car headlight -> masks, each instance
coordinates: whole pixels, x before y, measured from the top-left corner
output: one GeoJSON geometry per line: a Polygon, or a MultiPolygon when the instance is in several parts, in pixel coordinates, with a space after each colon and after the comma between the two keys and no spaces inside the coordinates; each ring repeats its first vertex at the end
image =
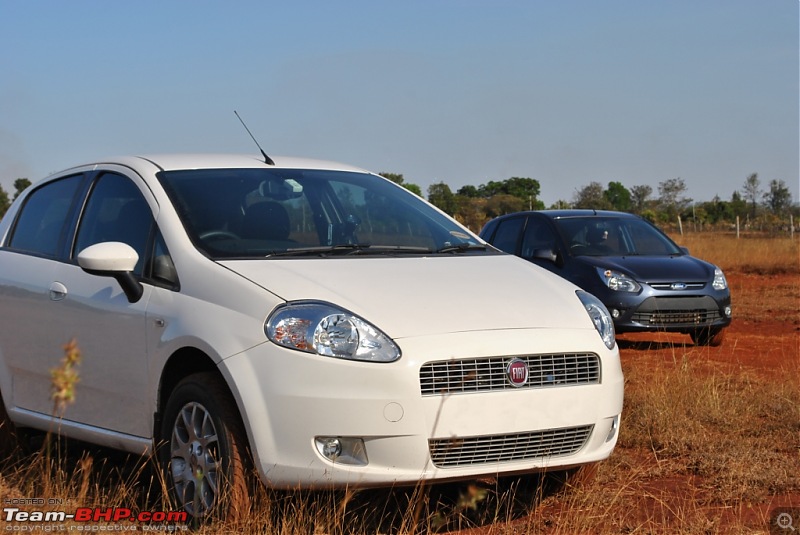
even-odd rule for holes
{"type": "Polygon", "coordinates": [[[284,304],[275,309],[265,323],[265,333],[272,342],[291,349],[337,358],[378,362],[390,362],[400,358],[400,350],[390,338],[374,326],[356,315],[330,304],[321,302],[302,301],[284,304]]]}
{"type": "Polygon", "coordinates": [[[597,271],[600,277],[606,286],[613,291],[631,292],[634,293],[641,291],[641,285],[633,279],[622,273],[615,271],[602,268],[597,268],[597,271]]]}
{"type": "Polygon", "coordinates": [[[724,290],[728,287],[727,282],[722,270],[716,266],[712,285],[713,289],[718,290],[724,290]]]}
{"type": "Polygon", "coordinates": [[[580,290],[575,293],[583,304],[588,314],[600,336],[607,348],[612,349],[615,344],[615,332],[612,318],[606,307],[598,298],[591,294],[580,290]]]}

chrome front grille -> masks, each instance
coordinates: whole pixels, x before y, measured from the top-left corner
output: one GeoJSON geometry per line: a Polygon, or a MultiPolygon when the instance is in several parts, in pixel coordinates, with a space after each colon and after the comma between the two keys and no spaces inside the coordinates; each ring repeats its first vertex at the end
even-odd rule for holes
{"type": "Polygon", "coordinates": [[[705,283],[701,282],[690,282],[686,283],[674,282],[675,283],[667,282],[665,283],[648,283],[650,287],[659,290],[666,291],[670,290],[675,291],[699,290],[705,287],[705,283]]]}
{"type": "Polygon", "coordinates": [[[579,451],[586,443],[593,429],[593,425],[547,430],[516,434],[463,437],[456,437],[429,440],[429,448],[433,464],[439,468],[449,468],[494,463],[539,459],[570,455],[579,451]]]}
{"type": "Polygon", "coordinates": [[[596,384],[601,380],[600,358],[594,353],[568,353],[509,357],[494,357],[458,360],[445,360],[426,363],[420,368],[420,383],[422,395],[426,396],[503,390],[521,388],[540,388],[569,385],[596,384]],[[521,387],[513,386],[507,377],[506,370],[509,363],[514,358],[522,360],[528,367],[528,381],[521,387]]]}

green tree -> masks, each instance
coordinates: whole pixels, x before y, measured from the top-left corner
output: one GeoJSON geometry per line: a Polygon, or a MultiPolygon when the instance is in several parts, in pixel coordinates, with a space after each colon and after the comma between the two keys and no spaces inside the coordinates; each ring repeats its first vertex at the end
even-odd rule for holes
{"type": "Polygon", "coordinates": [[[540,186],[539,181],[531,178],[516,177],[512,177],[502,181],[491,181],[478,187],[478,192],[482,197],[489,198],[495,195],[502,194],[510,195],[521,199],[532,206],[537,201],[540,194],[540,186]]]}
{"type": "Polygon", "coordinates": [[[679,178],[670,179],[659,183],[658,187],[659,193],[659,202],[663,211],[663,215],[666,220],[671,220],[681,213],[692,200],[684,196],[687,188],[683,179],[679,178]]]}
{"type": "Polygon", "coordinates": [[[761,191],[760,186],[760,181],[757,173],[753,173],[746,178],[743,188],[745,197],[745,199],[751,201],[751,218],[755,220],[756,216],[757,202],[761,191]]]}
{"type": "Polygon", "coordinates": [[[458,208],[458,202],[456,197],[452,192],[449,186],[443,182],[439,182],[431,185],[428,188],[428,201],[432,204],[451,216],[457,212],[458,208]]]}
{"type": "Polygon", "coordinates": [[[0,184],[0,218],[4,215],[8,209],[11,203],[8,194],[0,184]]]}
{"type": "Polygon", "coordinates": [[[13,199],[16,199],[27,187],[31,185],[31,181],[26,178],[18,178],[14,181],[13,185],[15,189],[15,193],[13,199]]]}
{"type": "Polygon", "coordinates": [[[390,180],[421,197],[422,197],[422,191],[419,185],[405,182],[403,174],[391,173],[385,173],[381,172],[380,175],[390,180]]]}
{"type": "Polygon", "coordinates": [[[469,198],[477,198],[481,196],[479,189],[472,185],[464,185],[457,191],[457,195],[469,198]]]}
{"type": "Polygon", "coordinates": [[[579,190],[574,194],[573,204],[574,208],[589,209],[596,209],[601,210],[610,209],[613,207],[604,194],[604,189],[601,183],[597,182],[591,182],[579,190]]]}
{"type": "Polygon", "coordinates": [[[604,196],[614,210],[628,212],[631,208],[631,193],[621,182],[609,182],[607,189],[604,192],[604,196]]]}
{"type": "Polygon", "coordinates": [[[792,202],[791,193],[783,180],[772,180],[769,184],[769,190],[764,195],[764,200],[769,210],[776,215],[781,215],[787,211],[791,206],[792,202]]]}
{"type": "Polygon", "coordinates": [[[747,214],[747,205],[746,200],[743,199],[741,194],[736,190],[732,193],[730,205],[731,209],[731,218],[732,222],[737,216],[741,218],[745,217],[747,214]]]}
{"type": "Polygon", "coordinates": [[[652,187],[648,185],[638,185],[631,188],[630,192],[631,198],[631,206],[634,213],[638,214],[642,214],[647,207],[652,193],[652,187]]]}

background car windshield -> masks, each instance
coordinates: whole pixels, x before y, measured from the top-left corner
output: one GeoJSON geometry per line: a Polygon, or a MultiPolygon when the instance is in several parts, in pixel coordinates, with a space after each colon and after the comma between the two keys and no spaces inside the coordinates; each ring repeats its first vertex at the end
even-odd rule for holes
{"type": "Polygon", "coordinates": [[[661,231],[646,221],[636,218],[613,218],[591,217],[582,217],[557,219],[556,224],[572,255],[601,256],[645,255],[680,255],[684,252],[661,231]]]}
{"type": "Polygon", "coordinates": [[[290,254],[294,251],[317,247],[367,247],[362,251],[389,249],[423,252],[464,244],[478,244],[477,240],[415,195],[382,178],[365,173],[318,170],[252,169],[203,169],[160,172],[159,176],[189,235],[197,247],[211,257],[262,257],[274,254],[290,254]]]}

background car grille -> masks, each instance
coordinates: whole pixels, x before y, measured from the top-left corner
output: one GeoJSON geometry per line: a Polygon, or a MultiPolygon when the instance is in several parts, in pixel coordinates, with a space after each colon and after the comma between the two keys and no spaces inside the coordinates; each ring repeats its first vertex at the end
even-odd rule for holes
{"type": "Polygon", "coordinates": [[[672,287],[672,283],[649,283],[649,286],[655,289],[664,291],[665,290],[683,291],[692,290],[697,290],[701,289],[705,287],[705,283],[701,282],[689,282],[687,283],[682,283],[685,285],[680,289],[676,289],[672,287]]]}
{"type": "Polygon", "coordinates": [[[420,382],[422,395],[436,395],[514,389],[506,375],[506,367],[513,358],[518,358],[527,364],[529,375],[528,381],[522,388],[536,388],[582,384],[596,384],[600,382],[600,360],[597,355],[589,353],[535,355],[516,357],[494,357],[474,359],[439,361],[424,364],[420,370],[420,382]]]}
{"type": "Polygon", "coordinates": [[[448,468],[501,462],[527,460],[549,457],[570,455],[579,451],[587,441],[593,429],[593,425],[547,430],[516,434],[445,438],[428,440],[432,463],[439,468],[448,468]]]}
{"type": "Polygon", "coordinates": [[[709,324],[722,319],[719,308],[713,298],[706,296],[699,297],[669,298],[662,297],[658,298],[652,297],[645,300],[631,315],[631,320],[646,326],[671,326],[676,325],[699,326],[709,324]]]}
{"type": "Polygon", "coordinates": [[[681,310],[677,311],[662,311],[656,312],[636,313],[632,315],[632,320],[642,324],[657,325],[689,324],[694,325],[700,325],[712,323],[717,320],[721,319],[719,312],[715,310],[711,311],[707,310],[681,310]]]}

